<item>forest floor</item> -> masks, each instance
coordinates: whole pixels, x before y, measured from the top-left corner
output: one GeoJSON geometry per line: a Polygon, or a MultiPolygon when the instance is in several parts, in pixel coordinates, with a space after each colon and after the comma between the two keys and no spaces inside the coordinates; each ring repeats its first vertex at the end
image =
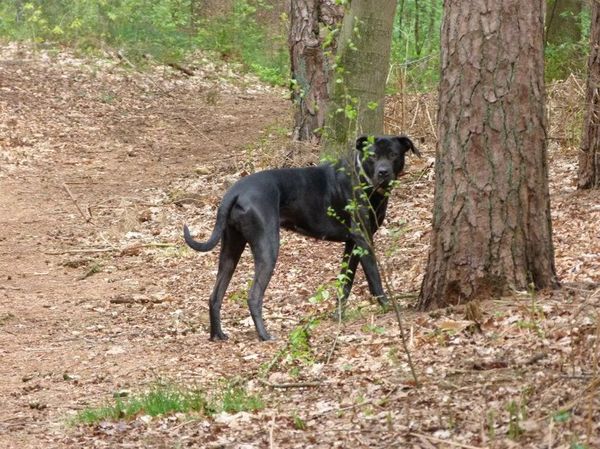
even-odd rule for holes
{"type": "Polygon", "coordinates": [[[290,104],[283,91],[261,85],[256,79],[199,56],[191,65],[197,75],[190,77],[170,68],[154,67],[141,72],[122,61],[79,58],[68,52],[37,51],[11,44],[0,47],[0,428],[1,448],[160,447],[253,448],[589,448],[600,447],[600,203],[597,192],[578,192],[575,187],[577,154],[568,125],[579,115],[582,88],[575,78],[550,89],[550,171],[556,265],[564,288],[556,291],[522,292],[471,307],[463,305],[424,314],[413,310],[427,254],[432,205],[435,103],[431,95],[390,97],[385,119],[390,134],[402,130],[417,140],[425,158],[408,160],[408,173],[394,192],[386,224],[375,240],[387,278],[402,306],[403,325],[419,384],[412,377],[393,312],[383,313],[370,301],[365,280],[360,274],[350,300],[349,318],[340,325],[327,317],[334,308],[334,283],[343,246],[284,233],[277,270],[265,297],[266,324],[277,340],[259,343],[244,300],[253,265],[248,253],[243,256],[224,304],[223,324],[231,339],[221,343],[208,342],[207,300],[214,281],[218,251],[201,254],[186,249],[180,234],[184,222],[202,239],[214,225],[215,210],[226,187],[245,174],[262,168],[315,161],[315,152],[303,152],[289,144],[290,104]],[[81,411],[113,403],[115,393],[125,401],[163,384],[198,389],[217,399],[229,388],[261,400],[258,411],[171,414],[151,417],[143,411],[130,418],[83,426],[72,419],[81,411]]]}

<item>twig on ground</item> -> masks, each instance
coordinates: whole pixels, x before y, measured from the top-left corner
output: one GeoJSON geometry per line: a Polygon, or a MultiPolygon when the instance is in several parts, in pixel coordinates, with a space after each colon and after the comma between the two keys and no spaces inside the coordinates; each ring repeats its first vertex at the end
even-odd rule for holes
{"type": "Polygon", "coordinates": [[[176,62],[169,62],[167,65],[179,71],[180,71],[189,76],[193,76],[195,75],[194,71],[176,62]]]}
{"type": "Polygon", "coordinates": [[[98,248],[78,249],[74,249],[58,251],[50,252],[44,252],[45,255],[59,255],[68,254],[89,253],[108,252],[117,251],[120,249],[111,247],[109,248],[98,248]]]}
{"type": "Polygon", "coordinates": [[[270,449],[274,449],[275,445],[274,444],[274,434],[275,420],[275,416],[273,416],[269,426],[269,447],[270,449]]]}
{"type": "Polygon", "coordinates": [[[338,325],[338,330],[336,334],[331,348],[328,354],[327,358],[324,365],[328,365],[335,350],[339,336],[341,333],[341,325],[338,325]]]}
{"type": "Polygon", "coordinates": [[[91,265],[91,266],[85,273],[77,278],[78,282],[85,279],[100,271],[101,271],[101,266],[95,263],[91,265]]]}
{"type": "Polygon", "coordinates": [[[203,132],[194,124],[184,116],[178,116],[178,119],[179,118],[185,122],[201,136],[205,141],[210,143],[216,147],[222,149],[222,150],[226,150],[225,146],[214,140],[209,137],[203,132]]]}
{"type": "Polygon", "coordinates": [[[134,244],[121,249],[121,248],[112,247],[100,248],[91,248],[71,249],[59,251],[51,252],[44,252],[45,255],[59,255],[68,254],[91,253],[114,252],[118,252],[125,253],[132,250],[136,249],[145,248],[164,248],[175,247],[180,246],[176,243],[170,243],[152,242],[150,243],[146,243],[134,244]]]}
{"type": "MultiPolygon", "coordinates": [[[[577,398],[566,404],[560,407],[561,410],[571,410],[579,405],[583,404],[583,400],[591,395],[595,396],[597,393],[597,391],[600,387],[600,376],[596,376],[582,389],[581,393],[577,398]]],[[[538,419],[540,421],[547,419],[552,419],[552,414],[554,413],[549,413],[538,419]]]]}
{"type": "Polygon", "coordinates": [[[268,374],[273,367],[279,360],[280,359],[287,349],[289,345],[287,342],[286,346],[277,352],[275,355],[266,367],[263,373],[261,373],[265,376],[268,374]]]}
{"type": "Polygon", "coordinates": [[[540,352],[535,354],[534,354],[530,357],[521,363],[521,365],[530,365],[534,364],[548,356],[548,352],[540,352]]]}
{"type": "Polygon", "coordinates": [[[125,56],[121,50],[118,50],[116,54],[119,60],[123,62],[132,68],[136,70],[137,70],[137,67],[125,56]]]}
{"type": "Polygon", "coordinates": [[[177,425],[170,429],[171,432],[173,432],[189,424],[193,423],[197,423],[199,421],[196,417],[195,419],[190,419],[183,422],[177,425]]]}
{"type": "Polygon", "coordinates": [[[288,383],[283,383],[279,384],[275,383],[271,383],[263,379],[258,378],[258,381],[262,384],[272,388],[286,389],[289,388],[299,388],[320,387],[326,384],[322,381],[304,382],[288,383]]]}
{"type": "Polygon", "coordinates": [[[474,446],[470,445],[461,443],[454,442],[449,440],[442,439],[427,435],[414,432],[410,432],[409,435],[414,436],[421,439],[426,439],[438,443],[443,443],[451,446],[469,449],[483,449],[486,447],[474,446]]]}
{"type": "Polygon", "coordinates": [[[91,219],[92,221],[91,215],[86,217],[86,216],[78,204],[76,200],[68,187],[66,183],[61,184],[66,191],[76,207],[83,219],[88,223],[92,223],[91,219]]]}
{"type": "Polygon", "coordinates": [[[398,390],[398,386],[394,386],[383,398],[376,398],[363,402],[335,409],[329,409],[316,414],[310,417],[310,419],[314,418],[319,417],[328,413],[334,412],[338,413],[349,410],[369,405],[377,405],[385,403],[390,396],[396,391],[398,390]]]}

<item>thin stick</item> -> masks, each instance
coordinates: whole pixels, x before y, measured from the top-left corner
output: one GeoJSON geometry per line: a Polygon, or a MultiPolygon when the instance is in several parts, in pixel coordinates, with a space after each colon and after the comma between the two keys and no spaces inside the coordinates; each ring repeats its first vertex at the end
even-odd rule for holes
{"type": "Polygon", "coordinates": [[[551,416],[551,418],[549,418],[548,435],[548,449],[552,449],[553,445],[553,434],[554,420],[551,416]]]}
{"type": "Polygon", "coordinates": [[[330,409],[317,413],[310,417],[311,419],[333,412],[339,413],[345,411],[369,405],[379,405],[374,403],[383,404],[399,387],[395,386],[382,398],[376,398],[363,402],[335,409],[330,409]]]}
{"type": "Polygon", "coordinates": [[[58,255],[69,254],[88,253],[111,252],[118,252],[116,251],[124,252],[129,251],[133,249],[144,248],[162,248],[177,247],[179,244],[173,243],[150,242],[152,243],[146,243],[134,244],[121,249],[121,248],[110,247],[104,248],[92,248],[74,249],[52,252],[44,252],[45,255],[58,255]]]}
{"type": "MultiPolygon", "coordinates": [[[[395,314],[398,324],[400,332],[401,341],[402,345],[407,357],[410,370],[413,378],[415,382],[415,386],[418,388],[420,387],[420,383],[418,379],[414,365],[408,345],[400,312],[398,304],[394,296],[390,294],[390,299],[392,303],[395,314]]],[[[388,284],[386,288],[390,291],[388,284]]],[[[388,283],[386,279],[386,285],[388,283]]]]}
{"type": "Polygon", "coordinates": [[[189,76],[194,76],[194,71],[176,62],[170,62],[166,64],[175,69],[180,71],[189,76]]]}
{"type": "Polygon", "coordinates": [[[199,420],[195,418],[196,419],[191,419],[183,422],[177,425],[170,429],[171,433],[172,432],[181,428],[189,424],[194,423],[199,421],[199,420]]]}
{"type": "Polygon", "coordinates": [[[75,249],[59,251],[51,252],[44,252],[45,255],[61,255],[66,254],[89,253],[108,252],[115,251],[119,251],[119,248],[99,248],[79,249],[75,249]]]}
{"type": "Polygon", "coordinates": [[[429,109],[426,102],[425,103],[425,109],[426,113],[432,132],[433,135],[436,141],[438,140],[437,133],[430,114],[429,109]]]}
{"type": "Polygon", "coordinates": [[[318,387],[323,386],[324,382],[320,381],[308,382],[286,383],[279,384],[271,383],[263,379],[258,378],[258,381],[264,385],[273,388],[287,389],[288,388],[299,388],[318,387]]]}
{"type": "Polygon", "coordinates": [[[77,209],[82,217],[87,223],[91,223],[91,216],[87,217],[86,216],[78,204],[76,200],[65,182],[62,185],[72,200],[77,209]]]}
{"type": "Polygon", "coordinates": [[[287,343],[285,347],[278,351],[269,363],[265,369],[263,375],[267,375],[273,367],[280,359],[287,349],[289,345],[289,343],[287,343]]]}
{"type": "Polygon", "coordinates": [[[437,443],[442,443],[447,444],[451,446],[464,448],[469,449],[484,449],[484,447],[474,446],[442,439],[414,432],[408,434],[419,438],[423,438],[437,443]]]}
{"type": "Polygon", "coordinates": [[[417,106],[416,106],[414,115],[410,125],[410,128],[414,127],[415,124],[421,107],[421,101],[417,101],[417,106]]]}
{"type": "Polygon", "coordinates": [[[275,448],[274,441],[274,434],[275,420],[275,416],[273,416],[269,427],[269,447],[270,449],[274,449],[275,448]]]}
{"type": "Polygon", "coordinates": [[[334,341],[330,350],[328,354],[327,358],[325,362],[325,365],[328,365],[335,350],[339,336],[341,333],[341,326],[338,325],[338,330],[335,336],[334,341]]]}

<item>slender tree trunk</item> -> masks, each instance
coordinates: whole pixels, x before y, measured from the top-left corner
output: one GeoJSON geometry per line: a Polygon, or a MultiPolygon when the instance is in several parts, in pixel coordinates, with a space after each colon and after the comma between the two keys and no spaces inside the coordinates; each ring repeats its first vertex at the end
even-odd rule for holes
{"type": "Polygon", "coordinates": [[[396,7],[396,0],[352,0],[349,10],[345,13],[338,44],[339,45],[331,88],[332,96],[328,110],[328,124],[326,129],[325,152],[331,154],[339,154],[348,149],[350,143],[359,134],[379,134],[383,132],[384,104],[385,88],[389,67],[394,14],[396,7]]]}
{"type": "Polygon", "coordinates": [[[442,30],[442,71],[439,94],[438,133],[440,140],[437,147],[433,223],[430,251],[418,307],[423,310],[474,299],[484,299],[518,289],[554,287],[558,286],[554,263],[547,168],[543,45],[545,0],[505,0],[496,2],[483,0],[446,0],[442,30]]]}
{"type": "Polygon", "coordinates": [[[398,21],[398,33],[397,37],[400,42],[404,38],[403,29],[403,21],[405,5],[405,0],[399,0],[398,5],[398,15],[397,13],[398,21]]]}
{"type": "Polygon", "coordinates": [[[415,53],[417,57],[420,57],[423,44],[420,37],[420,10],[419,12],[420,6],[418,0],[414,0],[415,8],[414,36],[415,40],[415,53]]]}
{"type": "Polygon", "coordinates": [[[581,38],[581,23],[580,16],[582,9],[583,0],[548,0],[548,12],[546,18],[546,42],[555,45],[578,42],[581,38]]]}
{"type": "Polygon", "coordinates": [[[333,4],[331,0],[294,0],[291,2],[289,43],[292,78],[292,98],[295,106],[293,139],[318,143],[320,139],[320,131],[324,126],[327,103],[329,99],[328,87],[331,71],[329,60],[323,49],[323,38],[320,34],[320,24],[335,25],[336,20],[341,20],[343,9],[333,4]]]}
{"type": "Polygon", "coordinates": [[[592,0],[591,21],[590,52],[588,63],[587,98],[587,107],[579,159],[579,170],[578,189],[600,188],[600,0],[592,0]]]}

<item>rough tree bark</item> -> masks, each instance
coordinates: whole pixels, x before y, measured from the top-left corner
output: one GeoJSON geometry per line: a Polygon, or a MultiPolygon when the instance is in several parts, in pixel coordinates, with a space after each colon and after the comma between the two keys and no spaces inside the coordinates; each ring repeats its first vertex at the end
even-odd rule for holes
{"type": "Polygon", "coordinates": [[[543,45],[545,0],[462,1],[446,0],[442,30],[442,72],[439,93],[438,126],[439,141],[436,156],[434,208],[430,251],[418,307],[423,310],[474,299],[486,299],[514,289],[525,290],[532,284],[537,288],[557,287],[551,226],[547,168],[543,45]]]}
{"type": "Polygon", "coordinates": [[[339,38],[334,74],[331,84],[332,97],[328,108],[326,132],[324,144],[325,152],[331,154],[338,154],[348,149],[348,144],[359,134],[380,134],[383,130],[383,117],[385,88],[389,67],[394,16],[397,0],[352,0],[350,7],[345,13],[339,38]]]}
{"type": "Polygon", "coordinates": [[[291,4],[289,41],[291,68],[293,82],[292,91],[292,99],[295,105],[293,139],[318,143],[320,139],[320,133],[315,131],[322,129],[324,125],[327,103],[329,99],[328,84],[331,74],[331,65],[323,47],[323,37],[320,33],[321,23],[332,27],[343,18],[343,8],[335,4],[334,0],[293,0],[291,4]]]}
{"type": "Polygon", "coordinates": [[[600,0],[593,0],[591,10],[591,22],[590,53],[588,63],[587,98],[587,108],[583,132],[579,162],[578,189],[600,188],[600,0]]]}

